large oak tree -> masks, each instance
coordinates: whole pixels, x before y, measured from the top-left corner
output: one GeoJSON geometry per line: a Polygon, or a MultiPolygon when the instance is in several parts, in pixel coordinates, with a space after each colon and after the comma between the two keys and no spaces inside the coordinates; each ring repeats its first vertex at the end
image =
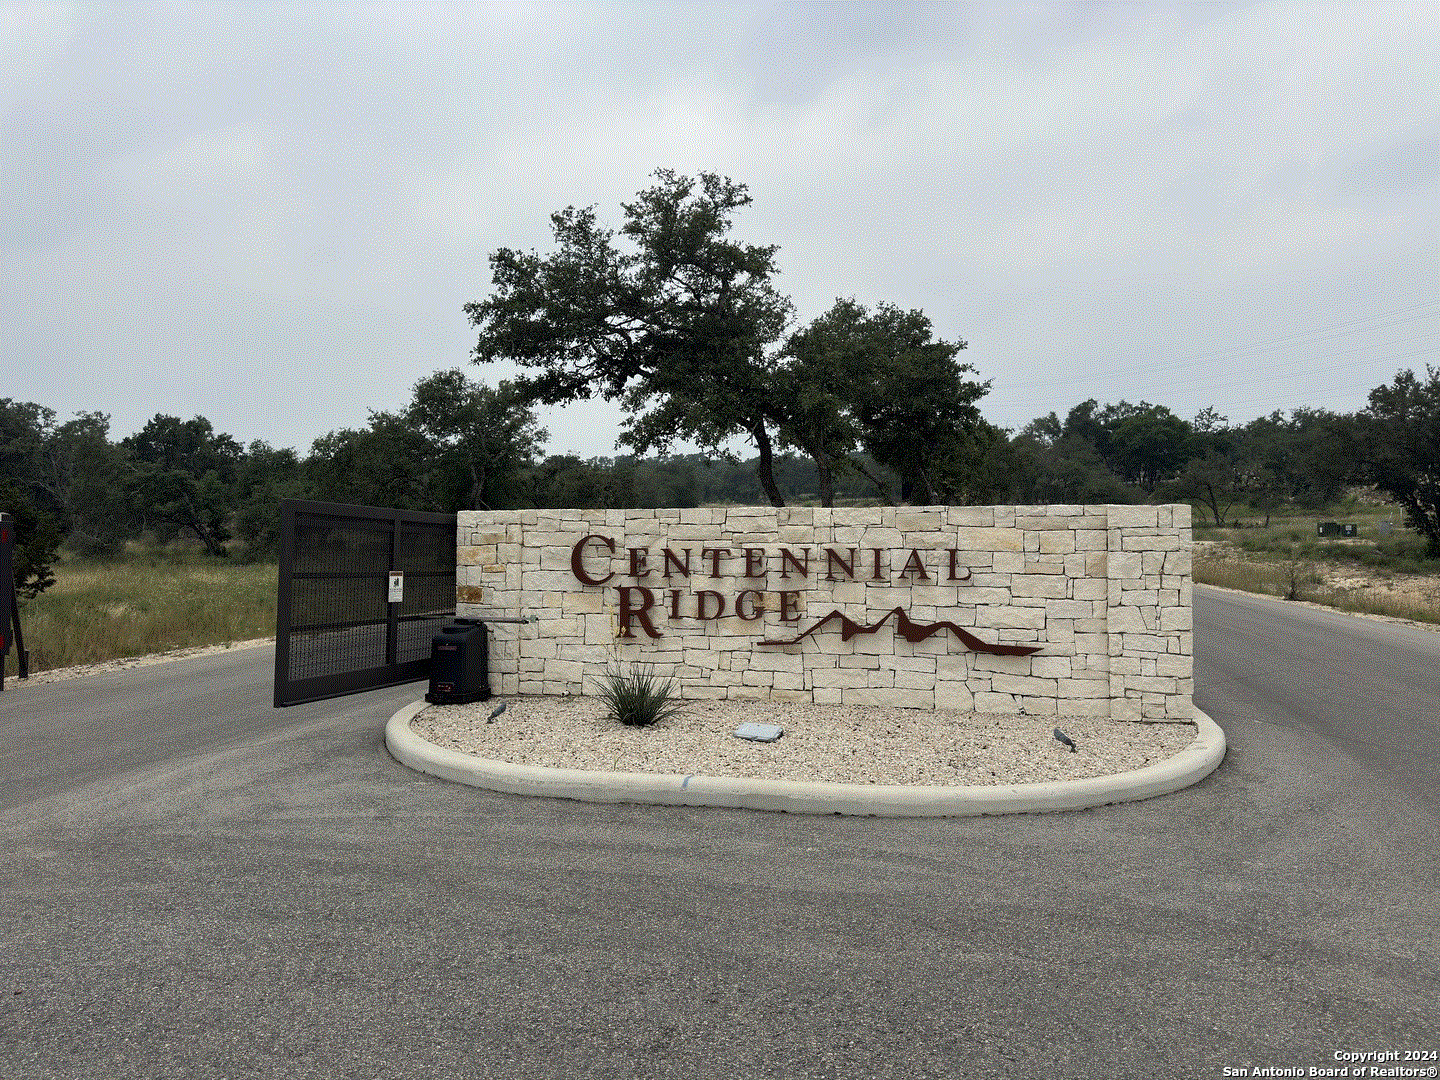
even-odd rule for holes
{"type": "Polygon", "coordinates": [[[234,481],[244,451],[230,435],[215,432],[209,420],[199,415],[187,421],[157,413],[141,430],[121,442],[128,455],[126,495],[132,507],[139,508],[144,522],[163,543],[186,534],[200,541],[210,555],[221,556],[227,554],[224,544],[230,537],[228,523],[234,507],[234,481]]]}
{"type": "MultiPolygon", "coordinates": [[[[902,499],[911,503],[964,502],[990,487],[978,479],[1001,434],[982,420],[976,403],[987,393],[989,384],[973,378],[974,368],[957,360],[966,343],[935,339],[931,322],[922,312],[884,303],[871,310],[851,299],[841,298],[831,309],[787,338],[780,378],[780,433],[785,444],[805,452],[816,463],[823,505],[832,505],[834,476],[838,469],[851,468],[871,475],[855,451],[861,449],[900,478],[902,499]]],[[[888,497],[884,485],[871,474],[881,498],[888,497]]]]}
{"type": "Polygon", "coordinates": [[[736,435],[748,437],[757,446],[760,483],[774,506],[784,505],[772,473],[775,364],[769,350],[784,332],[793,307],[773,286],[776,247],[743,244],[729,237],[734,214],[752,201],[745,186],[706,171],[693,178],[658,169],[654,185],[623,206],[625,221],[618,234],[599,225],[594,207],[565,209],[550,216],[556,249],[548,255],[503,248],[489,256],[494,289],[488,298],[464,307],[479,335],[473,358],[480,363],[511,361],[523,370],[517,384],[532,401],[557,405],[598,396],[623,403],[628,412],[617,441],[639,453],[667,449],[679,439],[716,451],[736,435]]]}

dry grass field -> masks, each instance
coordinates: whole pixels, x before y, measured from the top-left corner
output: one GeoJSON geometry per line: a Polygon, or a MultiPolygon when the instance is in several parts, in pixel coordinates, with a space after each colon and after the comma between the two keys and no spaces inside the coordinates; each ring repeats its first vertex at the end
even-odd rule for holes
{"type": "Polygon", "coordinates": [[[1360,496],[1320,513],[1273,515],[1267,521],[1257,515],[1241,514],[1237,523],[1223,529],[1205,525],[1197,512],[1195,519],[1195,578],[1196,582],[1321,604],[1343,610],[1388,616],[1440,625],[1440,560],[1426,558],[1423,538],[1403,526],[1403,512],[1395,505],[1360,496]],[[1356,525],[1356,537],[1319,537],[1317,525],[1324,520],[1356,525]]]}
{"type": "MultiPolygon", "coordinates": [[[[21,625],[33,672],[194,647],[273,636],[275,628],[276,565],[232,563],[195,556],[165,557],[134,556],[117,562],[96,562],[64,557],[54,565],[56,583],[33,600],[21,602],[21,625]]],[[[15,675],[17,658],[13,649],[6,659],[6,677],[15,675]]]]}

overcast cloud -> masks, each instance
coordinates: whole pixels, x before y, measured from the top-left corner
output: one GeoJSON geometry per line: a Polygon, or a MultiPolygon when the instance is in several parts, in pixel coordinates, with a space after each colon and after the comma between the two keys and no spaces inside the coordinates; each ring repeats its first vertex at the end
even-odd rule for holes
{"type": "MultiPolygon", "coordinates": [[[[609,224],[658,167],[720,172],[748,185],[755,202],[736,222],[743,240],[780,246],[778,284],[808,322],[840,296],[922,309],[993,386],[981,410],[1010,429],[1088,398],[1162,403],[1187,418],[1209,405],[1236,421],[1305,405],[1352,411],[1400,369],[1436,364],[1440,321],[1440,4],[1337,4],[200,4],[5,4],[0,7],[2,397],[110,414],[116,439],[158,413],[207,416],[221,432],[307,451],[313,438],[404,405],[417,378],[453,366],[492,382],[513,372],[467,365],[474,335],[461,306],[489,293],[488,254],[500,246],[549,250],[551,211],[594,203],[609,224]]],[[[617,413],[604,404],[545,411],[550,453],[613,454],[617,413]]]]}

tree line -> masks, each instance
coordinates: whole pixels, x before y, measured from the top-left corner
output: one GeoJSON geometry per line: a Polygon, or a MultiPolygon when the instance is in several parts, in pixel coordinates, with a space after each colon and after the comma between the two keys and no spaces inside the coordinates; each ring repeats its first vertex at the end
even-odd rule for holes
{"type": "MultiPolygon", "coordinates": [[[[690,506],[763,501],[752,464],[706,454],[582,458],[542,453],[547,433],[510,383],[487,388],[456,368],[418,380],[409,403],[400,410],[373,412],[365,426],[333,431],[316,440],[305,455],[256,440],[245,446],[201,415],[185,419],[158,413],[133,435],[113,440],[107,414],[86,411],[62,422],[52,408],[36,403],[0,398],[0,508],[17,518],[16,580],[23,596],[33,596],[54,581],[52,566],[61,544],[82,558],[114,559],[132,542],[164,544],[182,540],[214,557],[273,558],[278,550],[278,503],[287,498],[450,512],[462,509],[690,506]]],[[[801,458],[783,453],[774,462],[775,481],[791,502],[813,499],[813,472],[801,458]]],[[[842,499],[864,500],[866,489],[853,477],[836,487],[842,499]]],[[[883,468],[871,462],[868,470],[893,483],[883,468]]]]}
{"type": "Polygon", "coordinates": [[[662,168],[625,211],[619,233],[600,224],[595,207],[569,207],[550,216],[555,249],[546,255],[503,248],[491,254],[492,293],[465,309],[478,333],[475,363],[512,362],[523,371],[514,386],[523,401],[553,404],[599,396],[621,402],[628,416],[619,441],[642,454],[685,439],[715,452],[739,435],[754,444],[758,485],[773,506],[786,503],[773,473],[777,447],[812,461],[818,502],[833,506],[838,478],[852,476],[870,482],[877,500],[912,504],[1123,501],[1132,493],[1196,499],[1219,525],[1238,499],[1269,508],[1288,498],[1309,506],[1334,497],[1346,481],[1372,481],[1399,501],[1435,556],[1440,553],[1440,374],[1431,368],[1425,381],[1406,371],[1371,393],[1369,408],[1351,418],[1308,409],[1236,426],[1210,409],[1188,423],[1160,405],[1086,401],[1066,414],[1036,419],[1014,438],[983,419],[978,404],[990,388],[959,356],[967,343],[938,340],[925,313],[883,302],[872,309],[844,297],[810,323],[790,331],[793,304],[775,289],[776,247],[742,243],[729,236],[735,215],[752,201],[745,186],[710,172],[690,178],[662,168]]]}
{"type": "Polygon", "coordinates": [[[844,297],[809,324],[790,331],[794,305],[775,288],[777,247],[742,243],[729,235],[737,213],[752,202],[745,186],[710,172],[688,178],[662,168],[651,186],[623,207],[625,221],[618,231],[601,225],[594,207],[565,209],[550,215],[555,249],[547,255],[502,248],[491,254],[492,294],[464,307],[479,335],[472,359],[482,365],[505,361],[522,369],[514,387],[523,400],[552,406],[598,396],[621,403],[626,416],[617,441],[639,455],[667,451],[680,440],[717,454],[739,437],[754,445],[757,483],[769,503],[785,505],[774,471],[778,454],[797,453],[812,461],[821,505],[832,504],[842,473],[860,476],[884,499],[887,483],[875,463],[899,479],[902,499],[914,503],[973,501],[977,465],[1003,434],[982,418],[977,404],[990,387],[958,358],[967,343],[937,339],[925,313],[882,302],[872,309],[844,297]]]}
{"type": "MultiPolygon", "coordinates": [[[[679,507],[733,503],[863,504],[907,502],[904,474],[863,452],[847,457],[825,476],[811,456],[784,450],[771,455],[769,490],[761,483],[757,462],[708,453],[588,458],[542,453],[547,434],[513,383],[488,388],[456,368],[420,379],[403,410],[371,413],[367,426],[334,431],[316,440],[305,456],[258,441],[243,445],[199,416],[184,420],[159,413],[134,435],[112,441],[106,414],[86,412],[60,422],[53,409],[0,398],[0,507],[18,518],[17,585],[29,596],[53,582],[51,564],[61,543],[83,557],[113,558],[131,541],[189,541],[215,557],[272,558],[278,546],[278,502],[293,498],[440,511],[465,509],[679,507]]],[[[1000,430],[972,457],[959,497],[940,500],[964,503],[1117,503],[1188,500],[1208,522],[1223,527],[1237,511],[1264,516],[1285,507],[1320,511],[1356,484],[1373,484],[1406,507],[1407,522],[1427,539],[1431,555],[1440,556],[1440,368],[1421,379],[1408,370],[1371,392],[1369,408],[1352,415],[1305,408],[1234,424],[1208,408],[1189,421],[1152,404],[1082,402],[1061,417],[1053,412],[1012,433],[1000,430]]]]}
{"type": "Polygon", "coordinates": [[[775,289],[776,247],[742,243],[729,236],[736,214],[751,202],[746,186],[714,174],[687,177],[663,169],[625,210],[619,231],[601,225],[594,206],[551,214],[555,249],[546,255],[503,248],[491,254],[492,292],[464,308],[477,332],[475,364],[513,363],[521,374],[492,386],[456,368],[421,378],[404,407],[317,439],[306,456],[216,432],[208,419],[156,415],[136,434],[112,442],[104,413],[82,413],[63,423],[41,404],[0,400],[0,506],[19,517],[21,588],[33,592],[48,584],[49,561],[62,539],[81,555],[112,556],[138,535],[165,542],[184,536],[219,557],[236,541],[249,558],[275,553],[278,501],[285,497],[445,511],[469,508],[683,506],[722,502],[972,504],[1190,500],[1218,526],[1240,505],[1265,514],[1285,504],[1319,509],[1353,483],[1373,483],[1405,506],[1407,519],[1440,557],[1440,369],[1399,373],[1355,415],[1304,408],[1235,425],[1209,408],[1189,421],[1158,404],[1090,401],[1038,418],[1014,434],[985,421],[978,406],[991,385],[959,358],[967,343],[937,339],[926,314],[885,302],[869,307],[843,297],[810,323],[793,327],[793,304],[775,289]],[[618,401],[625,417],[616,435],[627,456],[589,459],[546,455],[536,409],[594,397],[618,401]],[[743,464],[729,450],[739,438],[755,448],[743,464]],[[699,455],[672,455],[677,441],[701,447],[699,455]]]}

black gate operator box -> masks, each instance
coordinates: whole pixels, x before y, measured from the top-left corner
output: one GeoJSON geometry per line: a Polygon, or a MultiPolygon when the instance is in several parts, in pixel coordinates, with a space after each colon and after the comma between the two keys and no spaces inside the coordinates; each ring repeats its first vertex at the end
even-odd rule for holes
{"type": "Polygon", "coordinates": [[[491,695],[488,679],[488,631],[482,620],[457,619],[432,638],[431,671],[426,701],[433,704],[461,704],[490,699],[491,695]]]}

